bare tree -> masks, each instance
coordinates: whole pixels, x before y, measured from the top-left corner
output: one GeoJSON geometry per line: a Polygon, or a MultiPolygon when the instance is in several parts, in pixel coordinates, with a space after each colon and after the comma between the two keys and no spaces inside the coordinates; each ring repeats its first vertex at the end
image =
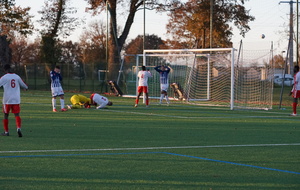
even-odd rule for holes
{"type": "Polygon", "coordinates": [[[76,9],[69,6],[69,0],[49,0],[45,2],[43,9],[38,13],[42,14],[41,20],[39,21],[43,29],[40,31],[42,35],[42,60],[47,63],[49,63],[53,66],[59,61],[59,57],[60,51],[56,45],[59,34],[64,37],[69,36],[71,32],[75,30],[78,25],[80,24],[77,18],[70,16],[75,13],[76,13],[76,9]]]}
{"type": "Polygon", "coordinates": [[[142,9],[144,2],[147,8],[155,9],[157,11],[168,11],[172,4],[180,0],[85,0],[90,4],[94,14],[98,14],[98,13],[106,10],[106,6],[110,16],[109,32],[110,30],[108,42],[109,46],[109,54],[108,65],[109,73],[108,80],[116,80],[120,66],[120,53],[123,47],[128,36],[135,17],[137,11],[141,8],[142,9]],[[122,15],[123,19],[125,16],[126,20],[123,28],[119,33],[117,26],[117,21],[118,15],[122,15]]]}

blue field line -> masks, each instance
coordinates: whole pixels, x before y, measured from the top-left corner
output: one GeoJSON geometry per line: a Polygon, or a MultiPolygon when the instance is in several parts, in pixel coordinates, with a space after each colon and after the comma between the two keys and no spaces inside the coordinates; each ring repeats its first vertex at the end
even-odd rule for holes
{"type": "Polygon", "coordinates": [[[162,152],[165,154],[169,154],[169,155],[185,157],[198,159],[210,161],[224,163],[229,164],[242,166],[255,168],[269,170],[281,172],[296,174],[300,175],[300,172],[296,172],[292,171],[284,170],[271,168],[258,166],[251,165],[238,163],[226,161],[212,159],[200,157],[187,155],[177,154],[176,153],[162,152]]]}
{"type": "Polygon", "coordinates": [[[296,172],[292,171],[277,169],[265,167],[251,165],[238,163],[226,161],[212,159],[194,156],[179,154],[167,152],[130,152],[128,153],[100,153],[80,154],[61,154],[41,155],[22,155],[4,156],[0,156],[0,158],[21,158],[48,157],[59,157],[78,156],[84,156],[111,155],[128,155],[147,154],[165,154],[175,156],[186,157],[191,158],[204,160],[209,161],[222,163],[235,165],[249,167],[267,170],[282,172],[300,175],[300,172],[296,172]]]}

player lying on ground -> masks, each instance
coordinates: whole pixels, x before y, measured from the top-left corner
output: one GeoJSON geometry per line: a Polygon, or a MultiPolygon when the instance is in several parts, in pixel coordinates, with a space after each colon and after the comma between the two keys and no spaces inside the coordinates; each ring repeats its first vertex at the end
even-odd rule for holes
{"type": "Polygon", "coordinates": [[[93,93],[90,98],[91,100],[91,104],[96,106],[96,109],[100,109],[107,108],[106,106],[112,106],[113,104],[112,102],[107,99],[107,98],[96,93],[93,93]]]}
{"type": "Polygon", "coordinates": [[[74,95],[70,98],[71,105],[66,106],[68,107],[68,109],[88,108],[90,108],[91,103],[91,99],[86,97],[86,96],[78,94],[74,95]]]}

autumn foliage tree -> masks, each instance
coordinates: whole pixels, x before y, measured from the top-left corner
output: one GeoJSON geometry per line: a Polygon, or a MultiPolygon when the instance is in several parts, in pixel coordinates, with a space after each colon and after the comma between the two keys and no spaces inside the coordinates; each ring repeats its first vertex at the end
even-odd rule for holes
{"type": "MultiPolygon", "coordinates": [[[[125,46],[125,53],[128,54],[142,54],[143,52],[144,38],[142,35],[138,35],[137,37],[133,39],[126,45],[125,46]]],[[[159,49],[163,47],[165,43],[164,42],[159,36],[153,34],[151,35],[146,35],[145,38],[145,49],[159,49]]]]}
{"type": "Polygon", "coordinates": [[[106,63],[106,27],[102,22],[98,21],[93,21],[95,22],[90,23],[87,29],[81,34],[79,43],[82,51],[81,54],[81,58],[83,63],[86,64],[91,63],[97,65],[98,65],[98,69],[105,70],[107,66],[106,63]]]}
{"type": "Polygon", "coordinates": [[[36,64],[36,63],[40,63],[40,41],[41,40],[37,39],[33,42],[29,41],[26,37],[22,36],[15,36],[12,40],[10,44],[10,47],[12,51],[12,64],[14,65],[15,71],[20,73],[24,68],[26,64],[26,66],[32,66],[36,64]]]}
{"type": "MultiPolygon", "coordinates": [[[[169,14],[170,19],[167,25],[167,32],[172,35],[173,39],[175,42],[174,46],[178,47],[178,42],[182,44],[182,48],[209,48],[210,46],[211,1],[207,0],[189,0],[185,3],[181,3],[173,4],[174,8],[169,14]]],[[[212,8],[213,12],[212,17],[212,47],[232,47],[231,38],[233,34],[233,26],[238,28],[243,37],[250,29],[249,22],[254,20],[253,16],[249,15],[249,10],[246,10],[244,6],[244,0],[213,0],[212,8]]]]}
{"type": "Polygon", "coordinates": [[[26,58],[26,54],[27,56],[29,55],[28,46],[29,44],[26,38],[20,36],[16,38],[11,42],[10,46],[13,51],[12,52],[12,61],[16,68],[20,67],[20,63],[24,62],[26,58]]]}
{"type": "Polygon", "coordinates": [[[31,20],[32,16],[30,15],[29,14],[30,7],[22,8],[20,6],[16,6],[14,0],[0,0],[0,35],[2,36],[4,35],[9,37],[10,38],[14,36],[15,32],[19,33],[23,35],[31,34],[32,32],[33,26],[31,22],[31,20]]]}
{"type": "Polygon", "coordinates": [[[6,64],[10,64],[11,62],[12,55],[11,54],[11,50],[9,47],[10,40],[13,38],[16,33],[23,34],[21,35],[26,35],[32,33],[33,25],[31,24],[31,20],[32,16],[29,15],[29,11],[30,9],[29,7],[25,8],[21,8],[21,7],[15,5],[15,1],[13,0],[0,0],[0,63],[1,65],[6,64]]]}
{"type": "Polygon", "coordinates": [[[285,61],[282,55],[276,55],[274,56],[272,61],[270,61],[270,65],[271,64],[273,68],[279,68],[281,69],[285,67],[285,61]]]}
{"type": "MultiPolygon", "coordinates": [[[[144,43],[144,36],[140,35],[133,39],[127,44],[125,46],[125,54],[134,55],[139,54],[143,54],[143,46],[145,45],[145,50],[146,49],[161,49],[165,48],[165,42],[158,36],[153,34],[151,35],[146,35],[145,38],[145,44],[144,43]]],[[[126,65],[126,63],[128,64],[134,62],[135,62],[135,58],[131,56],[126,56],[125,59],[125,64],[123,69],[125,69],[130,65],[126,65]]]]}

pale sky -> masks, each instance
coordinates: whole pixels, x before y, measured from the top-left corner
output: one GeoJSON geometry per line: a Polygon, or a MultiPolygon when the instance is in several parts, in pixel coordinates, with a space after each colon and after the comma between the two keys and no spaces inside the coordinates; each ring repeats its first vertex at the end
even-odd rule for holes
{"type": "MultiPolygon", "coordinates": [[[[246,35],[244,39],[235,28],[232,40],[236,49],[239,45],[239,43],[242,39],[244,45],[244,49],[270,49],[272,42],[273,42],[275,51],[274,54],[278,54],[278,53],[286,50],[288,43],[288,38],[281,32],[285,29],[284,26],[288,28],[290,5],[287,3],[283,3],[279,4],[280,0],[251,0],[245,3],[245,7],[250,10],[251,15],[255,16],[256,20],[250,23],[251,30],[246,35]],[[265,39],[261,39],[261,34],[265,34],[265,39]]],[[[170,37],[166,35],[166,26],[168,18],[164,12],[164,14],[158,13],[152,10],[146,10],[146,34],[155,34],[165,39],[170,37]]],[[[89,14],[85,13],[85,8],[88,6],[85,0],[71,0],[72,6],[78,8],[78,16],[85,19],[85,23],[76,30],[69,39],[74,41],[78,40],[82,32],[81,28],[86,26],[94,19],[106,21],[106,17],[105,14],[93,17],[89,14]]],[[[38,20],[40,16],[36,11],[39,11],[44,4],[44,0],[15,0],[17,5],[24,7],[31,7],[30,13],[35,16],[34,20],[38,20]]],[[[131,29],[129,38],[131,39],[143,34],[143,11],[141,10],[137,12],[133,25],[131,29]]],[[[120,17],[119,25],[123,26],[122,20],[120,17]]],[[[296,4],[294,4],[294,10],[296,10],[296,4]]]]}

